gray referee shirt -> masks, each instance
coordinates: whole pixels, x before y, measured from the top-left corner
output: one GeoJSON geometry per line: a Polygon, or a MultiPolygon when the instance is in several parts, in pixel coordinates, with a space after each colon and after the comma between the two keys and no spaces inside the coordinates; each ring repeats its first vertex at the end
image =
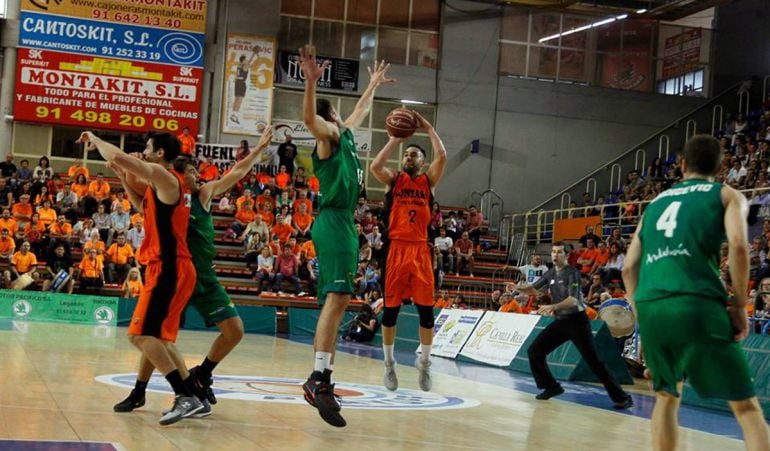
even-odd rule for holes
{"type": "Polygon", "coordinates": [[[552,303],[556,304],[571,296],[577,300],[577,305],[568,309],[560,309],[554,312],[557,318],[561,318],[578,312],[585,311],[585,306],[582,293],[580,287],[581,275],[580,270],[568,265],[558,271],[555,266],[550,269],[539,279],[532,286],[539,291],[546,287],[552,299],[552,303]]]}

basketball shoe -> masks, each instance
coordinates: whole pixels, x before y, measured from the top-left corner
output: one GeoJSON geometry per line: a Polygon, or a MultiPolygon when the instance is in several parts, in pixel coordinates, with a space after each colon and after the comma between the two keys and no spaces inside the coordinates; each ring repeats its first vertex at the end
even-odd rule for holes
{"type": "Polygon", "coordinates": [[[395,369],[396,363],[395,361],[387,361],[387,359],[384,363],[385,370],[384,371],[384,385],[388,390],[392,391],[396,391],[398,387],[398,381],[395,369]]]}
{"type": "Polygon", "coordinates": [[[432,382],[430,370],[431,364],[431,360],[424,360],[419,356],[415,361],[415,366],[418,371],[418,383],[422,391],[430,391],[432,386],[432,382]]]}
{"type": "Polygon", "coordinates": [[[130,412],[137,408],[141,407],[145,405],[145,397],[144,393],[138,395],[136,390],[132,388],[132,390],[126,399],[116,404],[115,404],[113,408],[114,412],[130,412]]]}
{"type": "Polygon", "coordinates": [[[206,399],[212,405],[217,404],[217,400],[211,387],[213,384],[213,380],[211,377],[205,378],[201,373],[200,366],[195,366],[189,370],[189,377],[191,377],[194,385],[195,393],[200,399],[206,399]]]}
{"type": "Polygon", "coordinates": [[[330,383],[330,379],[331,371],[326,370],[322,373],[315,370],[303,385],[304,399],[312,406],[316,407],[322,419],[332,426],[338,427],[342,427],[346,426],[346,420],[340,415],[341,407],[338,398],[334,393],[334,388],[335,384],[330,383]]]}
{"type": "Polygon", "coordinates": [[[176,395],[172,409],[162,416],[158,423],[161,425],[171,425],[204,409],[204,405],[198,398],[194,396],[176,395]]]}

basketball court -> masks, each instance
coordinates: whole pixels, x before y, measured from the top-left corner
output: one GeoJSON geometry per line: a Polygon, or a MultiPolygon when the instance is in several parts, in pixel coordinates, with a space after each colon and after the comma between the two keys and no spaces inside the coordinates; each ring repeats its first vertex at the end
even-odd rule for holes
{"type": "MultiPolygon", "coordinates": [[[[505,370],[434,358],[432,393],[419,392],[413,354],[397,353],[400,388],[395,394],[383,389],[380,350],[366,345],[341,343],[335,365],[335,376],[348,426],[339,430],[327,425],[303,399],[300,385],[307,376],[312,356],[310,337],[292,338],[250,334],[216,370],[214,388],[219,401],[210,418],[188,419],[169,427],[158,426],[159,413],[172,405],[171,387],[156,373],[148,387],[147,405],[131,413],[114,413],[111,406],[125,397],[132,387],[139,354],[127,341],[125,328],[117,328],[0,320],[0,380],[15,381],[0,392],[0,449],[145,450],[205,449],[210,450],[283,449],[329,449],[340,450],[396,449],[650,450],[649,428],[653,399],[644,382],[633,387],[635,407],[627,411],[616,412],[600,386],[565,383],[566,393],[557,400],[535,401],[536,386],[530,377],[505,370]]],[[[682,450],[743,450],[738,425],[730,415],[682,406],[682,450]]],[[[215,336],[213,332],[181,331],[178,343],[190,367],[201,361],[215,336]]]]}

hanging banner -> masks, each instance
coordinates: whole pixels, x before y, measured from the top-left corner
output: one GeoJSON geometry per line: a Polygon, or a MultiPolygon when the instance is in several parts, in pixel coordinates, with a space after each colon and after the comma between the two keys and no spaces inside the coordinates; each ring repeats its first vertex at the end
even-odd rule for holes
{"type": "MultiPolygon", "coordinates": [[[[236,162],[239,146],[207,143],[196,143],[195,154],[196,158],[199,163],[207,160],[216,166],[221,174],[232,166],[236,162]]],[[[276,156],[277,143],[268,147],[258,159],[255,169],[258,172],[264,172],[271,175],[277,174],[277,161],[273,161],[276,156]]]]}
{"type": "Polygon", "coordinates": [[[149,129],[164,130],[176,134],[188,126],[192,135],[196,135],[199,127],[206,15],[206,2],[202,0],[172,0],[143,6],[119,0],[81,1],[58,1],[22,0],[13,116],[15,120],[42,123],[143,133],[149,129]]]}
{"type": "Polygon", "coordinates": [[[0,317],[17,320],[63,322],[74,324],[105,325],[115,326],[117,323],[118,297],[91,296],[87,295],[73,295],[45,292],[20,291],[12,290],[0,290],[0,317]]]}
{"type": "Polygon", "coordinates": [[[540,319],[540,315],[529,315],[510,313],[491,312],[487,311],[460,352],[462,356],[494,366],[507,367],[513,360],[540,319]]]}
{"type": "Polygon", "coordinates": [[[259,136],[270,121],[272,108],[273,76],[275,57],[275,38],[249,35],[228,34],[227,40],[225,66],[225,84],[223,88],[222,105],[222,132],[226,133],[255,136],[259,136]]]}
{"type": "Polygon", "coordinates": [[[431,351],[431,355],[451,358],[455,358],[462,347],[466,342],[474,328],[484,314],[485,313],[481,310],[442,309],[435,321],[433,344],[431,351]]]}
{"type": "MultiPolygon", "coordinates": [[[[317,83],[317,87],[321,88],[338,90],[350,92],[357,92],[358,86],[359,62],[355,60],[322,57],[318,56],[318,63],[329,61],[330,63],[317,83]]],[[[305,83],[305,78],[300,68],[298,54],[286,52],[279,52],[276,77],[276,83],[292,86],[303,87],[305,83]]]]}
{"type": "Polygon", "coordinates": [[[682,29],[681,33],[666,38],[663,51],[663,59],[662,78],[669,78],[693,71],[699,67],[699,62],[701,58],[702,36],[702,30],[699,28],[682,29]]]}

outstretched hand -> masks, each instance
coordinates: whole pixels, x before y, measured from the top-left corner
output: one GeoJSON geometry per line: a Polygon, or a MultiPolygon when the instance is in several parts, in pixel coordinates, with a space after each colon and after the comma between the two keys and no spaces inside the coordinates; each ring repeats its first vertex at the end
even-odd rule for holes
{"type": "Polygon", "coordinates": [[[380,61],[375,63],[373,67],[371,66],[367,67],[370,76],[370,80],[369,84],[377,87],[383,84],[392,83],[396,81],[396,79],[387,78],[386,75],[387,70],[390,68],[390,63],[385,63],[384,59],[380,61]]]}
{"type": "Polygon", "coordinates": [[[76,144],[84,143],[86,152],[96,150],[96,145],[95,147],[94,141],[96,137],[93,132],[89,131],[84,131],[76,141],[76,144]]]}
{"type": "Polygon", "coordinates": [[[258,149],[263,149],[267,147],[270,143],[272,139],[273,135],[273,129],[271,125],[268,125],[263,131],[257,146],[258,149]]]}
{"type": "Polygon", "coordinates": [[[299,49],[300,57],[299,63],[307,82],[315,83],[316,81],[320,79],[323,73],[330,64],[330,60],[326,60],[319,65],[316,58],[316,50],[314,45],[306,44],[304,47],[299,49]]]}
{"type": "Polygon", "coordinates": [[[417,130],[428,132],[433,128],[431,124],[421,115],[417,111],[411,110],[417,124],[417,130]]]}

